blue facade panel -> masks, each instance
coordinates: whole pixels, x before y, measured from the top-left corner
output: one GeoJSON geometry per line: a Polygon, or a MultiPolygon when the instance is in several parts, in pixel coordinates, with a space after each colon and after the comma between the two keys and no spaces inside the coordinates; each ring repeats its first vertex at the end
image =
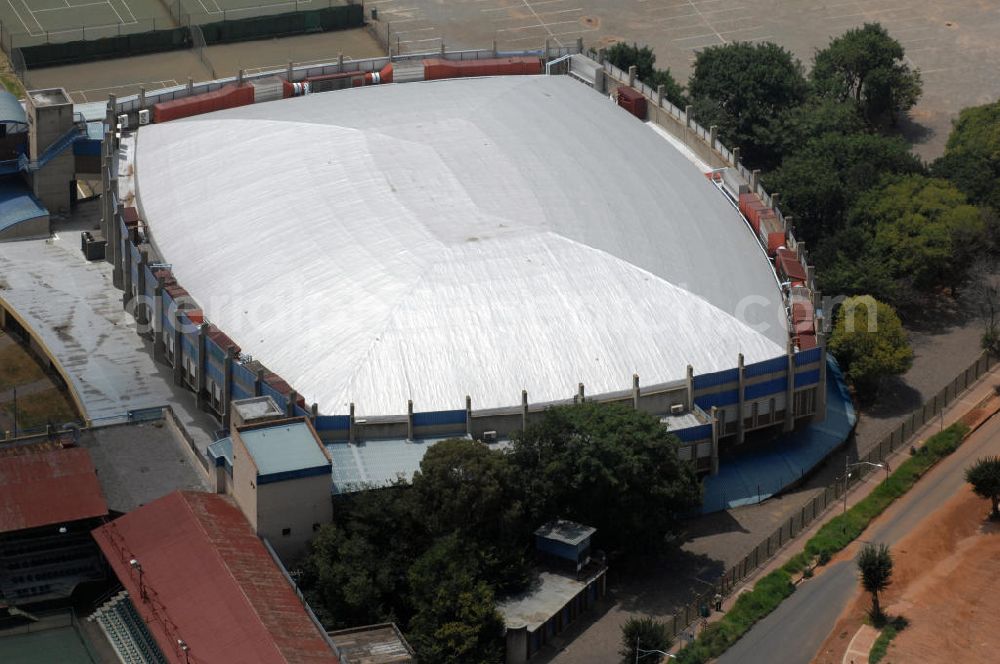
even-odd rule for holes
{"type": "Polygon", "coordinates": [[[819,381],[820,374],[819,370],[812,370],[810,371],[801,372],[795,374],[795,388],[799,388],[817,384],[819,381]]]}
{"type": "Polygon", "coordinates": [[[751,400],[770,395],[784,393],[787,388],[787,377],[784,376],[780,378],[751,385],[745,387],[744,396],[745,400],[751,400]]]}
{"type": "Polygon", "coordinates": [[[248,391],[234,381],[231,387],[231,397],[234,399],[244,399],[251,398],[255,396],[252,391],[248,391]]]}
{"type": "Polygon", "coordinates": [[[224,375],[222,370],[215,364],[210,361],[205,364],[206,370],[206,375],[219,385],[222,386],[224,383],[224,375]]]}
{"type": "Polygon", "coordinates": [[[738,390],[727,390],[727,391],[699,396],[695,399],[695,403],[704,410],[707,410],[714,406],[721,407],[738,403],[739,399],[738,390]]]}
{"type": "Polygon", "coordinates": [[[317,417],[314,422],[314,426],[317,431],[321,431],[348,430],[350,425],[350,416],[321,416],[317,417]]]}
{"type": "Polygon", "coordinates": [[[795,355],[795,366],[801,366],[817,362],[820,360],[821,354],[821,348],[815,348],[800,352],[795,355]]]}
{"type": "Polygon", "coordinates": [[[247,398],[255,396],[255,389],[256,375],[243,365],[234,363],[233,368],[233,378],[234,388],[239,387],[242,392],[248,396],[240,398],[247,398]]]}
{"type": "Polygon", "coordinates": [[[262,395],[270,396],[274,401],[278,408],[284,411],[287,409],[287,398],[279,392],[266,383],[261,386],[262,395]]]}
{"type": "Polygon", "coordinates": [[[783,356],[745,366],[744,369],[746,378],[751,378],[769,374],[783,372],[787,371],[787,357],[783,356]]]}
{"type": "Polygon", "coordinates": [[[693,376],[693,385],[694,389],[699,389],[718,386],[739,381],[738,369],[731,369],[713,373],[697,375],[693,376]]]}
{"type": "Polygon", "coordinates": [[[466,411],[464,410],[440,411],[417,413],[413,413],[413,426],[419,426],[448,425],[466,424],[466,411]]]}
{"type": "Polygon", "coordinates": [[[578,558],[577,548],[569,544],[542,537],[536,536],[536,548],[540,551],[561,558],[575,562],[578,558]]]}
{"type": "Polygon", "coordinates": [[[712,427],[710,423],[705,425],[692,427],[669,432],[675,435],[683,442],[691,442],[711,439],[712,435],[712,427]]]}

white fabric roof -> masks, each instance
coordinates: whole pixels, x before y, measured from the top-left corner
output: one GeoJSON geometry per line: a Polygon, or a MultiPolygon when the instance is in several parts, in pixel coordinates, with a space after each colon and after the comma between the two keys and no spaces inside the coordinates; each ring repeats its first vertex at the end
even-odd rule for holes
{"type": "Polygon", "coordinates": [[[213,322],[326,413],[343,413],[352,400],[360,416],[403,413],[410,398],[416,411],[463,408],[468,393],[476,409],[519,404],[522,387],[533,403],[571,397],[581,381],[590,395],[629,388],[633,372],[647,385],[683,378],[689,362],[699,374],[734,367],[741,351],[748,363],[782,355],[786,338],[780,293],[769,264],[735,209],[674,147],[606,99],[565,76],[472,79],[387,85],[264,103],[140,129],[136,171],[143,210],[160,253],[213,322]]]}

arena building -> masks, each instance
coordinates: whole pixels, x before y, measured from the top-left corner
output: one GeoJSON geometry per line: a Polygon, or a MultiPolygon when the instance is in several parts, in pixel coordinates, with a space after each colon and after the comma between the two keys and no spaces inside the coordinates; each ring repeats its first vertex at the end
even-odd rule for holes
{"type": "Polygon", "coordinates": [[[228,428],[233,401],[268,395],[285,416],[307,416],[331,454],[335,493],[386,482],[413,473],[428,445],[444,437],[465,434],[491,443],[523,428],[550,404],[586,399],[624,403],[657,415],[681,439],[678,455],[715,474],[722,441],[742,442],[749,431],[823,418],[827,371],[808,259],[759,185],[714,135],[626,74],[573,53],[501,59],[488,51],[405,62],[382,59],[306,67],[167,90],[109,103],[109,121],[122,129],[105,145],[105,232],[116,282],[162,360],[228,428]],[[663,129],[672,121],[681,140],[663,129]]]}

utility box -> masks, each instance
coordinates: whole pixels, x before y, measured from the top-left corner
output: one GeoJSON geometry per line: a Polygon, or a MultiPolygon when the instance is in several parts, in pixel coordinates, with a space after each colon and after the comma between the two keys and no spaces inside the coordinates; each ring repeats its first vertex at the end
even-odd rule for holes
{"type": "Polygon", "coordinates": [[[63,88],[31,90],[27,94],[26,107],[29,130],[29,158],[40,166],[30,177],[33,193],[50,212],[64,214],[69,212],[71,201],[71,192],[75,177],[75,159],[68,142],[58,154],[50,154],[47,162],[43,166],[41,160],[48,150],[58,148],[60,141],[64,141],[69,133],[75,129],[72,100],[63,88]]]}

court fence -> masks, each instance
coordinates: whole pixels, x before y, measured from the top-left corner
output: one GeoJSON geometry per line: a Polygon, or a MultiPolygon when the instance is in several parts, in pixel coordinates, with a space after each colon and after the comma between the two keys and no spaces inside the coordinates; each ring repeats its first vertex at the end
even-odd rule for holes
{"type": "MultiPolygon", "coordinates": [[[[12,33],[7,24],[0,22],[0,47],[11,59],[21,64],[21,70],[67,65],[193,48],[197,37],[202,37],[199,46],[272,38],[361,27],[364,23],[364,10],[360,4],[332,5],[327,7],[270,14],[239,17],[237,11],[223,10],[217,13],[194,16],[177,8],[179,18],[138,20],[134,23],[84,27],[36,33],[12,33]],[[213,18],[203,22],[199,18],[213,18]]],[[[267,5],[253,9],[259,12],[271,7],[284,7],[284,5],[267,5]]]]}
{"type": "MultiPolygon", "coordinates": [[[[812,499],[711,584],[713,588],[704,592],[665,620],[672,639],[680,635],[682,640],[691,640],[694,636],[693,624],[706,619],[713,607],[719,600],[735,591],[739,584],[778,553],[781,548],[807,528],[830,507],[842,504],[845,493],[871,473],[883,473],[882,469],[861,465],[852,468],[847,478],[840,477],[812,499]]],[[[943,431],[943,410],[955,401],[981,377],[997,364],[997,359],[984,352],[981,356],[933,396],[915,409],[856,461],[875,464],[882,463],[900,448],[914,443],[913,438],[923,427],[940,417],[943,431]]]]}

